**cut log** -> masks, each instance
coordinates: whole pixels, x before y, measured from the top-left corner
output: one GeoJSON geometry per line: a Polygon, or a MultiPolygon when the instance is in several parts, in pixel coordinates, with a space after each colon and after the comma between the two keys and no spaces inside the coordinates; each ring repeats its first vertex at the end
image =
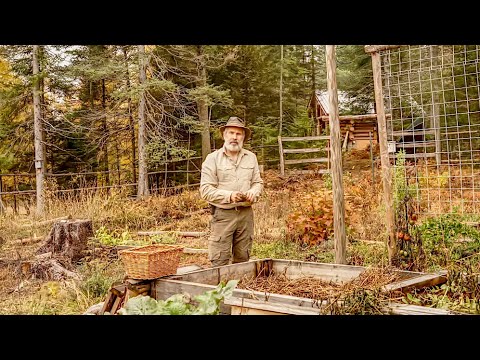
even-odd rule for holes
{"type": "Polygon", "coordinates": [[[37,254],[41,254],[51,252],[55,256],[63,256],[68,258],[73,262],[77,261],[84,256],[84,251],[87,247],[87,242],[90,237],[93,237],[93,229],[91,220],[71,219],[61,220],[55,223],[54,224],[50,232],[46,237],[44,242],[37,251],[37,254]]]}
{"type": "Polygon", "coordinates": [[[33,243],[38,242],[44,239],[43,237],[32,237],[30,238],[25,238],[12,241],[11,243],[15,245],[20,245],[29,244],[33,243]]]}
{"type": "Polygon", "coordinates": [[[160,235],[163,234],[171,234],[183,237],[201,237],[207,235],[207,232],[203,232],[183,231],[173,231],[159,230],[157,231],[141,231],[137,232],[137,235],[142,236],[160,235]]]}
{"type": "Polygon", "coordinates": [[[23,224],[22,227],[24,228],[26,227],[41,226],[54,222],[61,220],[67,219],[70,217],[68,216],[63,216],[65,217],[61,217],[47,220],[43,221],[26,224],[23,224]]]}

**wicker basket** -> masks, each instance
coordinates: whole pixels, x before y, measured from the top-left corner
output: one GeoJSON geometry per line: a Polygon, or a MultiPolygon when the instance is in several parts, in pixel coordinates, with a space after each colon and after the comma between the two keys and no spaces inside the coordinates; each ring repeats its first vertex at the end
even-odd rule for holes
{"type": "Polygon", "coordinates": [[[167,275],[175,274],[180,261],[180,259],[184,246],[175,245],[155,244],[132,249],[120,250],[119,254],[124,264],[127,275],[131,278],[136,279],[153,279],[167,275]]]}

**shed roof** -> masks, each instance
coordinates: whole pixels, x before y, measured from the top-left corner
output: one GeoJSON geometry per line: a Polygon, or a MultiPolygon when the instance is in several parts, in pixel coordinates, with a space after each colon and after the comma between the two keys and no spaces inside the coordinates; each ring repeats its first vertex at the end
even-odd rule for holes
{"type": "MultiPolygon", "coordinates": [[[[327,91],[317,90],[315,90],[315,96],[317,101],[320,105],[322,108],[323,112],[327,115],[329,115],[329,96],[327,91]]],[[[338,100],[339,106],[343,104],[347,104],[348,98],[347,94],[345,92],[339,91],[338,94],[338,100]]],[[[311,98],[309,106],[310,105],[312,100],[311,98]]]]}

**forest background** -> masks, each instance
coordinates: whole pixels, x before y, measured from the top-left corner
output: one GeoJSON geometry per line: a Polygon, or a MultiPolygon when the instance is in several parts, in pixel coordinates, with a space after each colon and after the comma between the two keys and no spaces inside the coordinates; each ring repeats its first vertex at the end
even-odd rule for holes
{"type": "MultiPolygon", "coordinates": [[[[210,151],[223,145],[220,135],[216,130],[230,116],[240,116],[253,131],[253,138],[246,146],[256,152],[265,168],[278,166],[277,137],[281,130],[284,135],[293,136],[313,135],[314,123],[308,116],[307,107],[314,90],[326,90],[325,45],[128,45],[48,45],[42,46],[10,45],[0,47],[0,174],[17,173],[35,173],[34,123],[35,88],[39,97],[43,161],[45,175],[85,173],[81,181],[95,185],[130,184],[130,193],[142,196],[150,192],[153,179],[146,174],[165,169],[167,162],[198,158],[197,167],[210,151]],[[38,59],[38,72],[34,71],[33,54],[38,59]]],[[[374,98],[370,55],[364,52],[364,45],[338,45],[336,49],[338,90],[347,95],[340,114],[365,114],[374,98]]],[[[80,180],[75,176],[48,176],[47,187],[67,189],[77,187],[80,180]]],[[[3,177],[3,191],[35,189],[30,179],[3,177]]],[[[187,182],[194,183],[199,179],[198,171],[168,178],[168,184],[173,186],[187,182]]]]}

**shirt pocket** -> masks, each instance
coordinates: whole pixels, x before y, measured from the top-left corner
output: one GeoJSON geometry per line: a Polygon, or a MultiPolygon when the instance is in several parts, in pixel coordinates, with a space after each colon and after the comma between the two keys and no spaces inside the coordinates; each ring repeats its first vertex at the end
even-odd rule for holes
{"type": "Polygon", "coordinates": [[[254,168],[254,164],[243,164],[239,166],[239,176],[241,180],[246,180],[251,181],[253,177],[254,168]]]}
{"type": "Polygon", "coordinates": [[[235,169],[233,165],[222,165],[217,167],[217,174],[219,182],[231,182],[236,180],[236,178],[235,169]]]}

